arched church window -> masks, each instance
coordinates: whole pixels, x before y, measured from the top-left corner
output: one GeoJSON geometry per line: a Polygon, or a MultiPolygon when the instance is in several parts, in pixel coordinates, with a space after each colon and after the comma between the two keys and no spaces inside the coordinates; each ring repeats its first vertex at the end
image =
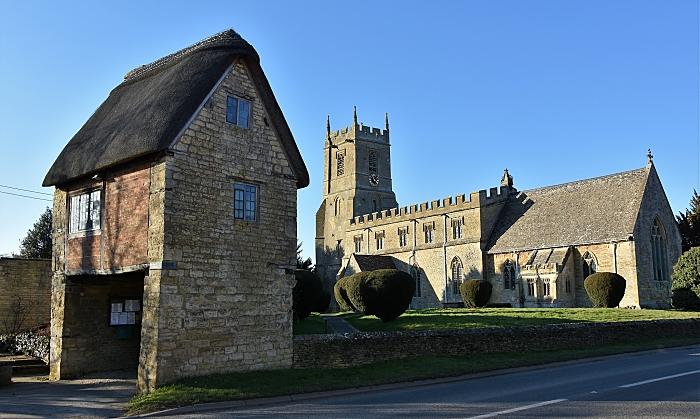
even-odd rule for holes
{"type": "Polygon", "coordinates": [[[340,215],[341,214],[342,206],[342,199],[341,197],[337,197],[335,201],[334,208],[334,213],[336,217],[340,215]]]}
{"type": "Polygon", "coordinates": [[[453,294],[458,294],[460,293],[459,289],[461,281],[463,277],[463,266],[461,260],[456,255],[451,262],[452,284],[452,290],[453,294]]]}
{"type": "Polygon", "coordinates": [[[503,267],[503,275],[504,289],[515,289],[516,272],[515,271],[515,263],[511,260],[506,260],[503,267]]]}
{"type": "Polygon", "coordinates": [[[584,279],[593,274],[597,272],[597,265],[595,257],[591,252],[587,251],[583,256],[582,267],[582,274],[583,279],[584,279]]]}
{"type": "Polygon", "coordinates": [[[415,282],[414,297],[421,297],[421,279],[420,268],[416,265],[414,264],[411,269],[411,275],[415,282]]]}
{"type": "Polygon", "coordinates": [[[656,218],[652,227],[651,237],[652,259],[652,265],[654,280],[659,281],[664,281],[668,280],[668,261],[666,248],[665,233],[663,227],[658,218],[656,218]]]}

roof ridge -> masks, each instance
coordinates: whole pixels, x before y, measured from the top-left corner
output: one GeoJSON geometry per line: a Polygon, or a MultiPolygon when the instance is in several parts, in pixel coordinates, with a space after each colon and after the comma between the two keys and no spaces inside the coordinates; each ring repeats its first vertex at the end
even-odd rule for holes
{"type": "Polygon", "coordinates": [[[229,40],[243,41],[243,38],[236,32],[232,28],[222,31],[186,47],[177,51],[160,58],[154,61],[135,68],[126,73],[124,77],[124,81],[131,80],[162,67],[191,53],[217,44],[222,41],[229,40]]]}
{"type": "Polygon", "coordinates": [[[521,192],[525,193],[529,192],[540,191],[548,189],[552,189],[575,184],[580,183],[609,178],[622,175],[629,174],[636,172],[641,172],[647,170],[647,167],[641,167],[643,168],[634,169],[595,177],[576,180],[563,183],[535,188],[521,191],[521,192]]]}

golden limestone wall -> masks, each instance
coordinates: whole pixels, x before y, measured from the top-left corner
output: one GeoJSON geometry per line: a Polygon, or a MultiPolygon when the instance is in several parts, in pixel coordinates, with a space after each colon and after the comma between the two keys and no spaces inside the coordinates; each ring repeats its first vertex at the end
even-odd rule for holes
{"type": "Polygon", "coordinates": [[[153,272],[146,286],[146,300],[157,299],[160,305],[151,313],[144,313],[144,342],[139,388],[147,390],[184,376],[290,366],[292,361],[292,297],[293,275],[289,269],[295,267],[296,229],[296,180],[245,64],[241,61],[236,64],[175,145],[175,153],[167,158],[164,221],[163,269],[153,272]],[[258,185],[258,220],[254,222],[233,219],[234,184],[237,180],[258,185]],[[249,99],[252,103],[250,129],[245,129],[225,122],[227,94],[249,99]],[[146,349],[157,344],[157,351],[146,349]]]}
{"type": "Polygon", "coordinates": [[[432,202],[373,213],[352,219],[344,240],[346,261],[355,250],[354,245],[356,238],[363,237],[360,254],[385,255],[393,257],[398,269],[411,273],[411,267],[417,266],[421,274],[421,294],[414,297],[411,308],[437,307],[443,303],[461,303],[461,298],[452,281],[452,263],[461,263],[462,276],[458,280],[483,278],[484,256],[482,250],[509,192],[508,188],[492,188],[489,192],[481,191],[473,193],[468,197],[462,195],[432,202]],[[377,234],[384,236],[382,249],[377,248],[377,234]],[[406,240],[403,246],[400,241],[400,231],[406,231],[406,240]],[[452,223],[461,224],[456,235],[452,223]],[[432,230],[432,241],[429,235],[425,230],[432,230]]]}
{"type": "Polygon", "coordinates": [[[0,309],[0,334],[14,332],[24,331],[49,323],[50,319],[51,271],[51,259],[0,258],[0,309]]]}

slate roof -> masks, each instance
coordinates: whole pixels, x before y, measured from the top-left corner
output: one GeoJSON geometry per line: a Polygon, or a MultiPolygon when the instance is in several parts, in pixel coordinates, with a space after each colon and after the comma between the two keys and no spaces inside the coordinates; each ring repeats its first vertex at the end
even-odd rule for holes
{"type": "Polygon", "coordinates": [[[167,150],[233,61],[240,56],[245,60],[285,151],[294,170],[298,189],[307,186],[309,182],[309,175],[290,130],[261,67],[258,54],[252,46],[233,30],[227,30],[149,64],[137,68],[126,74],[124,81],[111,91],[108,97],[67,144],[46,175],[42,186],[61,185],[75,179],[94,174],[111,167],[149,155],[167,150]]]}
{"type": "Polygon", "coordinates": [[[649,171],[649,166],[641,169],[558,185],[525,191],[511,197],[501,213],[487,246],[488,254],[596,243],[604,243],[613,240],[627,240],[633,233],[649,171]]]}
{"type": "Polygon", "coordinates": [[[372,255],[362,255],[354,254],[357,264],[361,271],[371,271],[381,269],[396,269],[394,262],[392,257],[388,256],[372,255]]]}

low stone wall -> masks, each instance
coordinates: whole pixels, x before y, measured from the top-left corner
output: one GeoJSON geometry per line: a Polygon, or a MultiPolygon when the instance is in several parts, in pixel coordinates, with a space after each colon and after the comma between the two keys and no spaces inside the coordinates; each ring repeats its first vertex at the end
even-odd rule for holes
{"type": "Polygon", "coordinates": [[[49,324],[50,320],[51,294],[51,281],[52,273],[50,259],[0,258],[0,334],[27,330],[40,326],[49,324]]]}
{"type": "Polygon", "coordinates": [[[404,332],[390,332],[360,333],[344,335],[309,335],[294,337],[294,368],[333,367],[345,367],[392,359],[429,355],[458,356],[480,353],[489,353],[573,349],[607,344],[626,343],[641,339],[673,337],[700,337],[700,319],[685,319],[596,323],[572,323],[552,325],[500,328],[458,329],[404,332]]]}

